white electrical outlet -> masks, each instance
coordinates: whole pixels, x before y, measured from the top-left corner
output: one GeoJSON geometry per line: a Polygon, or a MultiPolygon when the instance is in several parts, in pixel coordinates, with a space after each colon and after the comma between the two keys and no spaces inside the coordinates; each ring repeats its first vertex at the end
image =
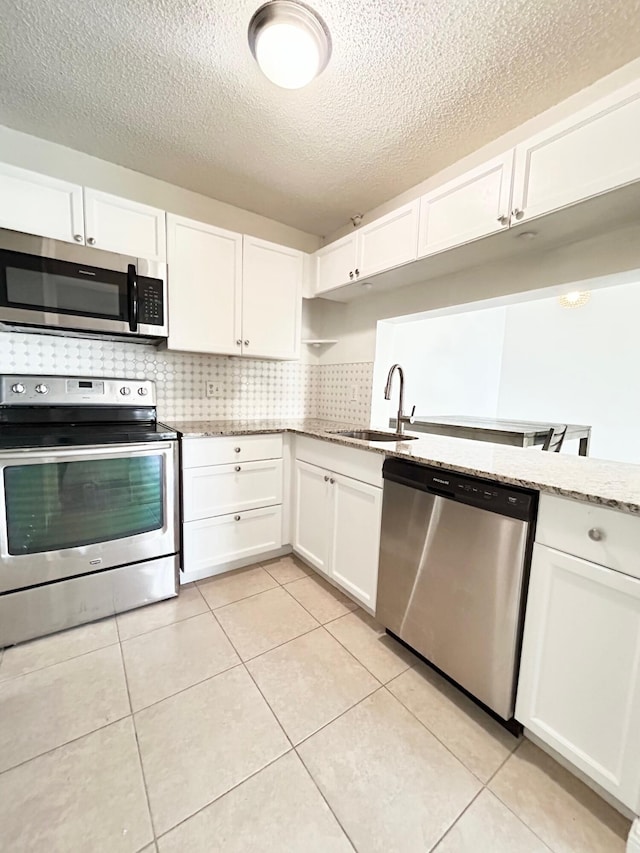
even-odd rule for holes
{"type": "Polygon", "coordinates": [[[205,380],[205,393],[207,398],[218,398],[221,392],[221,388],[219,384],[215,381],[211,380],[205,380]]]}

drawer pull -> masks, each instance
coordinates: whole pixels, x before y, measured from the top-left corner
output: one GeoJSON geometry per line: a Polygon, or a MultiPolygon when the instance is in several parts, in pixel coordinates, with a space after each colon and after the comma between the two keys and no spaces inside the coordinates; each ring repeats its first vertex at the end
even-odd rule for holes
{"type": "Polygon", "coordinates": [[[242,466],[237,465],[239,466],[235,466],[235,470],[236,472],[240,472],[242,470],[241,467],[242,466]]]}
{"type": "Polygon", "coordinates": [[[324,481],[327,482],[329,482],[329,476],[327,475],[324,476],[324,481]]]}
{"type": "Polygon", "coordinates": [[[236,522],[241,520],[241,516],[240,515],[236,515],[235,514],[234,519],[236,522]]]}
{"type": "Polygon", "coordinates": [[[239,447],[235,447],[234,449],[235,453],[239,453],[241,452],[241,448],[239,447]]]}
{"type": "Polygon", "coordinates": [[[588,531],[588,535],[591,540],[597,542],[602,541],[605,537],[604,532],[598,528],[592,528],[588,531]]]}
{"type": "Polygon", "coordinates": [[[335,480],[334,478],[330,478],[329,481],[331,485],[335,484],[335,480]]]}

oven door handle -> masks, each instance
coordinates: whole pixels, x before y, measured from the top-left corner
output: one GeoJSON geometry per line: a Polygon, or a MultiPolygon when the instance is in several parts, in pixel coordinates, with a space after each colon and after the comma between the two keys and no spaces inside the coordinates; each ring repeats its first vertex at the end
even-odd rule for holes
{"type": "Polygon", "coordinates": [[[129,324],[129,328],[132,333],[137,333],[138,329],[138,318],[139,314],[138,295],[138,284],[137,271],[135,265],[129,264],[127,270],[127,285],[129,324]]]}

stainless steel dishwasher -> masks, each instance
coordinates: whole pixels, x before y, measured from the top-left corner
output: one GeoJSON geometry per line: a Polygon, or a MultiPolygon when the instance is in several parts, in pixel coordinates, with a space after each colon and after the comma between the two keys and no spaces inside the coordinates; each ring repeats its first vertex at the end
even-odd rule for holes
{"type": "Polygon", "coordinates": [[[523,489],[389,458],[383,466],[384,488],[376,619],[386,628],[506,722],[513,717],[522,632],[524,598],[528,576],[537,494],[523,489]]]}

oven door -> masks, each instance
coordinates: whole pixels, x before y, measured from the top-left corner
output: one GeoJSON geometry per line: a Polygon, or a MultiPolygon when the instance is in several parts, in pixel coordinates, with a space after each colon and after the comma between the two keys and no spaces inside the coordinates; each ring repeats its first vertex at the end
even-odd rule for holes
{"type": "Polygon", "coordinates": [[[125,445],[95,446],[70,449],[34,449],[0,454],[0,593],[174,554],[177,550],[177,441],[125,445]]]}
{"type": "Polygon", "coordinates": [[[167,337],[165,265],[143,260],[19,234],[8,236],[6,231],[0,229],[0,320],[6,324],[124,335],[167,337]]]}

